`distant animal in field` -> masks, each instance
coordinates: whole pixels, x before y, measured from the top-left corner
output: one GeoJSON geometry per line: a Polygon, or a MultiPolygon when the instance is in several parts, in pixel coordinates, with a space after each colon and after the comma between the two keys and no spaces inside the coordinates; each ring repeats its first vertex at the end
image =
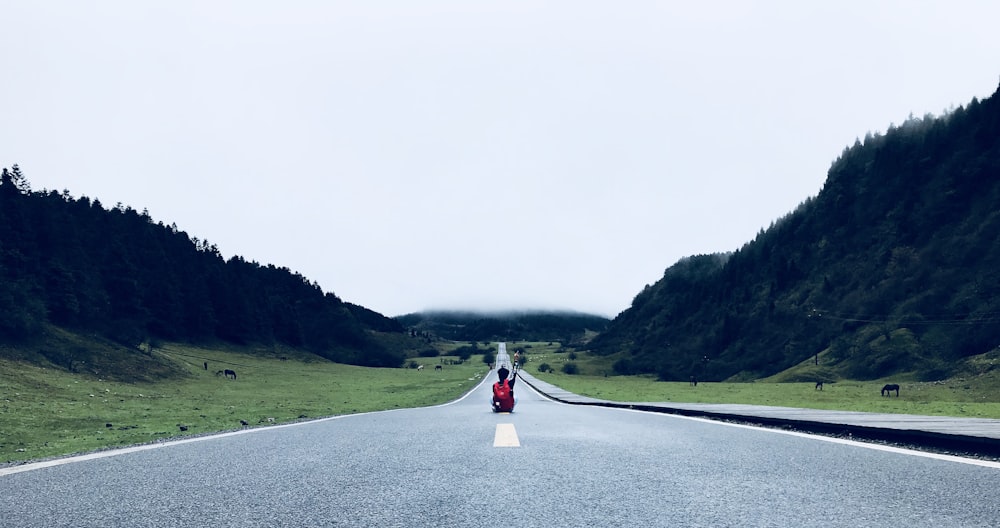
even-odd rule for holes
{"type": "Polygon", "coordinates": [[[233,380],[237,379],[237,376],[234,370],[227,369],[223,372],[227,379],[228,378],[232,378],[233,380]]]}
{"type": "Polygon", "coordinates": [[[821,381],[817,381],[815,386],[815,390],[823,390],[823,385],[825,384],[821,381]]]}
{"type": "Polygon", "coordinates": [[[444,369],[443,368],[441,365],[436,365],[435,368],[435,370],[439,371],[444,369]]]}
{"type": "Polygon", "coordinates": [[[881,391],[882,396],[891,396],[891,392],[894,391],[896,392],[896,396],[898,397],[900,388],[898,384],[886,384],[881,391]]]}
{"type": "Polygon", "coordinates": [[[208,366],[207,362],[204,362],[204,370],[208,371],[208,366]]]}
{"type": "Polygon", "coordinates": [[[215,375],[218,377],[223,375],[223,371],[221,370],[215,372],[215,375]]]}
{"type": "Polygon", "coordinates": [[[697,386],[697,384],[698,382],[696,377],[695,376],[691,376],[690,379],[690,385],[693,386],[697,386]]]}
{"type": "Polygon", "coordinates": [[[424,369],[423,365],[418,365],[416,369],[416,370],[420,371],[424,369]]]}

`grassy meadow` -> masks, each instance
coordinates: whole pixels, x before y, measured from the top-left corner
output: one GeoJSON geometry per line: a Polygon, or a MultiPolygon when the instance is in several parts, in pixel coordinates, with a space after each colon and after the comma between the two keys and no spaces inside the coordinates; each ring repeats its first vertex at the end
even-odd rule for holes
{"type": "Polygon", "coordinates": [[[443,403],[459,397],[475,385],[488,370],[478,356],[460,365],[445,365],[439,372],[432,367],[449,358],[414,358],[426,367],[420,371],[408,368],[386,369],[358,367],[333,363],[311,356],[263,357],[231,351],[174,346],[166,346],[156,351],[183,366],[184,376],[155,382],[125,383],[0,358],[0,464],[44,458],[212,432],[240,429],[242,419],[252,428],[312,418],[443,403]],[[215,373],[229,368],[237,373],[236,381],[215,373]]]}
{"type": "Polygon", "coordinates": [[[911,376],[869,381],[843,380],[825,383],[822,390],[816,390],[814,382],[785,382],[789,379],[818,379],[810,375],[802,375],[800,370],[810,368],[810,362],[768,379],[745,383],[701,382],[694,386],[687,382],[661,382],[650,376],[612,376],[608,360],[583,353],[561,352],[558,345],[539,343],[522,344],[530,360],[524,369],[535,377],[574,393],[611,401],[634,402],[729,403],[883,413],[912,414],[1000,419],[1000,369],[993,370],[994,363],[1000,367],[1000,359],[993,353],[970,360],[970,367],[975,367],[968,375],[934,382],[918,382],[911,376]],[[881,389],[887,382],[901,385],[900,396],[881,397],[881,389]],[[571,375],[561,372],[566,362],[575,364],[579,374],[571,375]],[[546,363],[553,372],[539,372],[538,367],[546,363]]]}

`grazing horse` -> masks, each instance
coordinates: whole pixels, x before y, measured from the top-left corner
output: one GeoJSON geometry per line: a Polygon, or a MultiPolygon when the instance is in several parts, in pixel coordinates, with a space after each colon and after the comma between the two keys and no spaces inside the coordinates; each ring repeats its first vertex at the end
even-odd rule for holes
{"type": "Polygon", "coordinates": [[[891,396],[891,392],[895,390],[897,398],[899,395],[899,390],[900,388],[898,384],[887,384],[881,389],[882,396],[891,396]]]}
{"type": "Polygon", "coordinates": [[[443,368],[441,365],[436,365],[434,369],[439,371],[444,369],[443,368]]]}
{"type": "Polygon", "coordinates": [[[227,378],[231,377],[234,381],[237,377],[235,371],[229,369],[225,369],[224,373],[227,378]]]}
{"type": "Polygon", "coordinates": [[[818,381],[815,386],[815,390],[823,390],[823,383],[822,381],[818,381]]]}
{"type": "Polygon", "coordinates": [[[690,375],[690,385],[693,386],[697,386],[697,384],[698,382],[696,377],[692,375],[691,377],[690,375]]]}

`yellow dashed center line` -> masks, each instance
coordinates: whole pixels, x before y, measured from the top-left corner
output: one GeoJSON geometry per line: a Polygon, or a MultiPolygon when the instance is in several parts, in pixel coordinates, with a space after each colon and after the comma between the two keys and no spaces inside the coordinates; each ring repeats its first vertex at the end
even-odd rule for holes
{"type": "Polygon", "coordinates": [[[520,447],[519,439],[513,424],[508,423],[506,424],[497,424],[495,434],[494,443],[494,447],[520,447]]]}

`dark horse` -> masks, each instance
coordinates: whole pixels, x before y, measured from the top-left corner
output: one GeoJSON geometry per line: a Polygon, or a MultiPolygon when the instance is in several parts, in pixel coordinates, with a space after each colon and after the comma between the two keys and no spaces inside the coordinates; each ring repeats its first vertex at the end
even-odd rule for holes
{"type": "Polygon", "coordinates": [[[228,378],[230,377],[235,380],[236,379],[236,375],[235,371],[228,369],[227,368],[224,372],[225,376],[228,378]]]}
{"type": "Polygon", "coordinates": [[[881,389],[882,396],[891,396],[891,392],[895,390],[897,398],[899,395],[899,390],[900,388],[898,384],[887,384],[881,389]]]}

